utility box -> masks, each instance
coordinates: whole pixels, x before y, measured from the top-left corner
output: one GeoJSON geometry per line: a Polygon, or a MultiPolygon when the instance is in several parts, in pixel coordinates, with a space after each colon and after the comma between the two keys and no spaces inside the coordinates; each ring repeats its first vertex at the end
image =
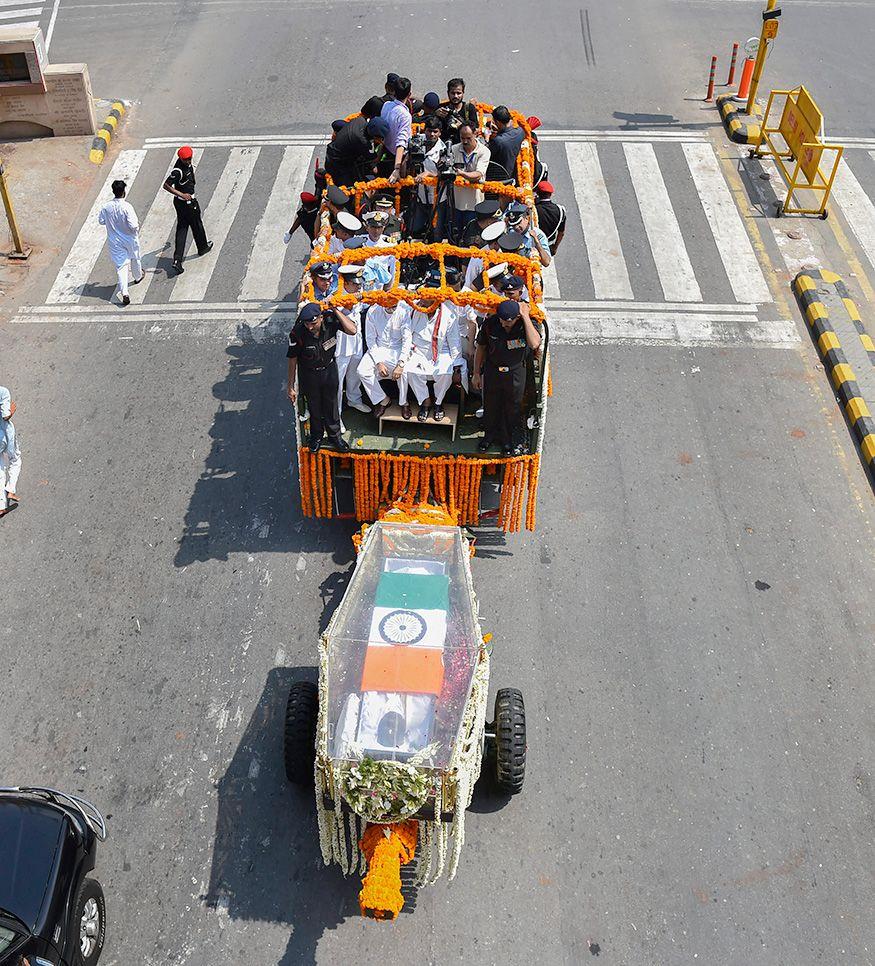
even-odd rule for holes
{"type": "Polygon", "coordinates": [[[42,30],[38,27],[1,27],[0,32],[0,140],[49,136],[95,135],[96,125],[93,99],[87,64],[49,64],[42,30]]]}

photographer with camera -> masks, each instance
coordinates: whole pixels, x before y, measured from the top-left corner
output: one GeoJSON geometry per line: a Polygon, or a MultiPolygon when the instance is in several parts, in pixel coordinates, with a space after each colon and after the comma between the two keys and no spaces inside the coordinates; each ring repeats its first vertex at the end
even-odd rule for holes
{"type": "Polygon", "coordinates": [[[458,144],[461,139],[461,127],[465,124],[469,124],[476,133],[479,126],[479,117],[476,107],[473,102],[464,102],[465,88],[465,81],[461,78],[453,78],[448,82],[447,91],[448,99],[439,106],[436,112],[442,126],[442,139],[448,144],[458,144]]]}
{"type": "Polygon", "coordinates": [[[460,143],[453,145],[451,157],[456,176],[468,182],[471,186],[455,186],[454,191],[454,205],[455,209],[453,231],[454,238],[461,239],[467,226],[476,217],[475,206],[484,200],[483,192],[475,186],[485,181],[491,155],[488,147],[477,139],[474,128],[466,122],[459,129],[460,143]]]}
{"type": "Polygon", "coordinates": [[[438,178],[441,167],[448,167],[454,178],[455,172],[447,163],[448,148],[440,138],[441,124],[437,117],[431,116],[424,121],[424,137],[420,144],[418,134],[411,140],[408,158],[408,166],[415,179],[417,186],[409,222],[409,235],[415,238],[430,237],[432,241],[447,237],[445,229],[447,192],[445,183],[436,185],[424,184],[426,178],[438,178]]]}

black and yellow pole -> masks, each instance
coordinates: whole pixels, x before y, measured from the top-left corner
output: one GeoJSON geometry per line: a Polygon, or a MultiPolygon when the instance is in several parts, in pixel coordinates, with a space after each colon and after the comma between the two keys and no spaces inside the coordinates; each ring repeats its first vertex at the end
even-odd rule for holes
{"type": "Polygon", "coordinates": [[[29,257],[31,249],[23,244],[11,199],[9,195],[5,172],[5,166],[0,159],[0,189],[14,248],[8,254],[8,258],[19,259],[25,259],[29,257]]]}
{"type": "Polygon", "coordinates": [[[754,67],[750,90],[745,112],[749,115],[753,115],[758,87],[763,70],[769,42],[777,36],[778,18],[781,12],[780,8],[776,10],[777,0],[768,0],[763,15],[763,24],[754,67]]]}

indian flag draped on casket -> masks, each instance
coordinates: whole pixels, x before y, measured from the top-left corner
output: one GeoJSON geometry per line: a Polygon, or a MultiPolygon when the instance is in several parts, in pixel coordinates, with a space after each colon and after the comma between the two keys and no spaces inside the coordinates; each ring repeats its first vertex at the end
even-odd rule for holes
{"type": "Polygon", "coordinates": [[[443,650],[446,637],[449,600],[449,578],[442,574],[420,574],[397,572],[383,572],[379,578],[362,678],[362,690],[403,693],[440,694],[443,681],[443,650]]]}

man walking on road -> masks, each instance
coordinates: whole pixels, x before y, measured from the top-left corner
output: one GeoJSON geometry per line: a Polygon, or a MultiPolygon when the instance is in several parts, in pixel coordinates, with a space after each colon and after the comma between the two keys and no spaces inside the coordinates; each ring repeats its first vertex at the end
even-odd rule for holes
{"type": "Polygon", "coordinates": [[[106,228],[109,252],[117,271],[119,300],[125,306],[130,305],[129,290],[129,270],[133,270],[133,284],[137,284],[143,280],[143,269],[141,263],[139,240],[139,222],[134,208],[125,200],[126,184],[123,180],[114,180],[111,186],[115,198],[102,207],[97,220],[106,228]]]}
{"type": "Polygon", "coordinates": [[[19,505],[16,489],[21,466],[21,454],[19,442],[12,420],[16,407],[8,388],[0,386],[0,518],[19,505]]]}
{"type": "Polygon", "coordinates": [[[198,201],[195,197],[195,175],[192,160],[193,152],[191,146],[182,146],[177,153],[177,161],[164,183],[164,189],[173,195],[177,218],[174,255],[172,267],[174,274],[183,274],[182,261],[185,255],[189,228],[190,227],[199,255],[204,255],[212,249],[213,243],[207,240],[198,201]]]}

